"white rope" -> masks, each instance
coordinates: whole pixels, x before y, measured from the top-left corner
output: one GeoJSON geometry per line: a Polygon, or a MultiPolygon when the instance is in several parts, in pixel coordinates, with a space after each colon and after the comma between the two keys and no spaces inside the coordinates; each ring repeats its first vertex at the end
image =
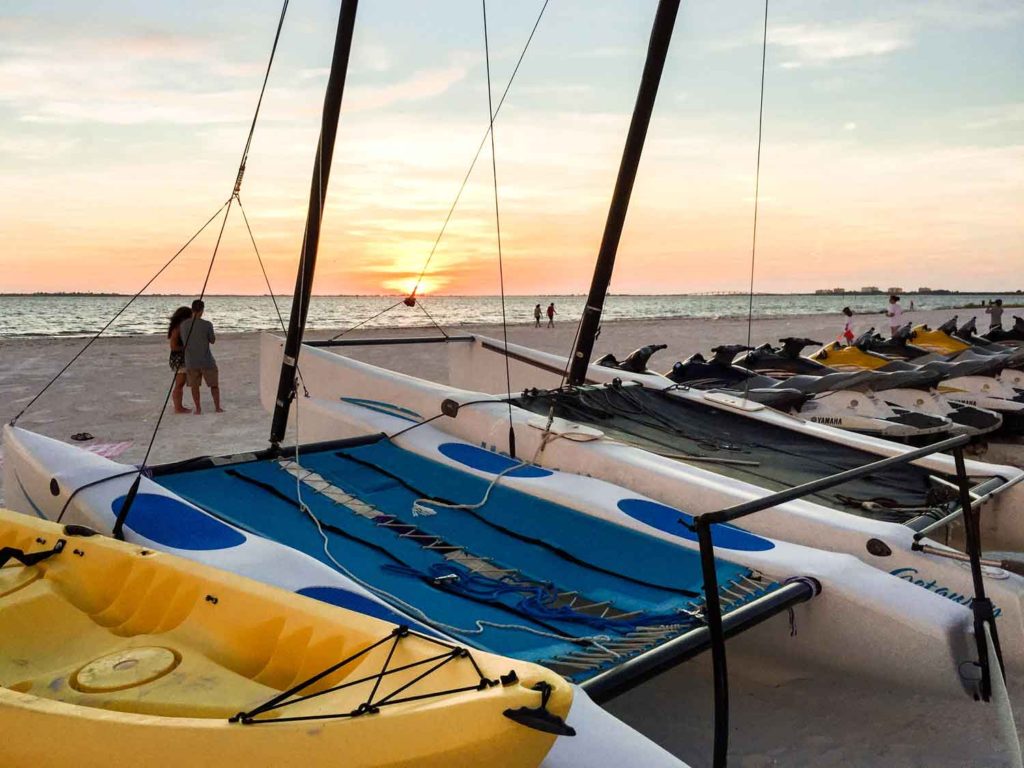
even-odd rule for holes
{"type": "MultiPolygon", "coordinates": [[[[315,525],[322,541],[324,555],[340,572],[372,594],[410,614],[425,624],[449,633],[465,635],[478,635],[483,633],[486,627],[524,632],[561,641],[591,645],[620,659],[619,654],[601,644],[612,641],[609,635],[582,636],[576,637],[549,632],[524,625],[499,623],[486,620],[474,620],[474,627],[470,629],[444,623],[430,618],[422,610],[398,597],[363,580],[339,562],[331,552],[329,539],[319,520],[302,499],[302,472],[295,472],[296,486],[296,496],[299,507],[315,525]]],[[[306,471],[306,477],[313,472],[302,467],[300,460],[300,408],[296,404],[294,416],[295,449],[294,462],[298,469],[306,471]]],[[[520,463],[507,468],[492,481],[482,501],[471,508],[485,504],[491,490],[502,475],[523,465],[520,463]]],[[[469,509],[471,505],[462,505],[469,509]]],[[[453,507],[460,505],[443,505],[453,507]]]]}
{"type": "Polygon", "coordinates": [[[496,474],[489,484],[481,500],[476,503],[465,503],[461,504],[447,503],[427,498],[416,498],[412,505],[412,512],[414,516],[428,516],[436,514],[437,508],[450,509],[458,509],[473,511],[485,506],[493,489],[503,476],[515,470],[528,465],[525,461],[518,461],[496,474]]]}

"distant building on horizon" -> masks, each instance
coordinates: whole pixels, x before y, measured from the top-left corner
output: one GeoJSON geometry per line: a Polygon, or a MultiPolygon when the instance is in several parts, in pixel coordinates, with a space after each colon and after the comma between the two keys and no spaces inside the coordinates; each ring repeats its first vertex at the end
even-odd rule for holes
{"type": "Polygon", "coordinates": [[[882,293],[881,289],[876,286],[866,286],[861,288],[860,292],[867,294],[878,294],[882,293]]]}
{"type": "Polygon", "coordinates": [[[841,295],[846,293],[846,289],[839,287],[838,288],[824,289],[815,289],[815,295],[841,295]]]}
{"type": "Polygon", "coordinates": [[[903,293],[903,289],[900,287],[889,287],[886,292],[890,294],[899,294],[903,293]]]}

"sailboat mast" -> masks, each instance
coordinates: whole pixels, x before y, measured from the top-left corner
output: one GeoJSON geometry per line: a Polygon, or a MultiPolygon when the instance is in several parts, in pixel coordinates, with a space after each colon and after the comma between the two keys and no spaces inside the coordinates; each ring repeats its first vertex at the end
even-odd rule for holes
{"type": "Polygon", "coordinates": [[[596,265],[581,322],[577,344],[572,356],[568,382],[572,386],[582,385],[585,381],[610,281],[630,199],[665,62],[680,2],[676,0],[660,0],[653,25],[646,59],[636,102],[622,157],[596,265]]]}
{"type": "Polygon", "coordinates": [[[319,243],[324,201],[326,196],[348,65],[358,0],[342,0],[330,72],[323,105],[321,133],[313,168],[308,209],[301,255],[296,281],[272,423],[270,441],[276,447],[284,438],[293,394],[299,353],[302,342],[312,288],[319,243]]]}

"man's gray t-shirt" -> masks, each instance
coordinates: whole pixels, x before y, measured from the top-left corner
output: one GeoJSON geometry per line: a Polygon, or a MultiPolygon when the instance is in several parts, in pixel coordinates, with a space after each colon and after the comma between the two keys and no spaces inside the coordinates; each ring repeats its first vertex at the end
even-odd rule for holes
{"type": "Polygon", "coordinates": [[[985,312],[991,316],[990,326],[1001,326],[1001,320],[1004,309],[1001,305],[990,305],[985,312]]]}
{"type": "Polygon", "coordinates": [[[201,318],[197,320],[190,318],[183,321],[180,327],[180,336],[184,345],[185,369],[211,369],[216,367],[216,363],[209,346],[215,341],[214,329],[211,322],[201,318]]]}

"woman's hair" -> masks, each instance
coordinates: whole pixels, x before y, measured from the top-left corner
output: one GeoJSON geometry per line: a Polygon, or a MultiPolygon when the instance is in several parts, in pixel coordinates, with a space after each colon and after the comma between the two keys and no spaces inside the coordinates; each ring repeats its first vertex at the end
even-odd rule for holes
{"type": "Polygon", "coordinates": [[[848,316],[852,316],[854,314],[849,306],[843,308],[842,313],[848,316]]]}
{"type": "Polygon", "coordinates": [[[190,318],[192,315],[192,311],[189,307],[181,306],[175,310],[170,319],[167,333],[167,337],[170,338],[174,331],[174,330],[178,328],[184,320],[190,318]]]}

